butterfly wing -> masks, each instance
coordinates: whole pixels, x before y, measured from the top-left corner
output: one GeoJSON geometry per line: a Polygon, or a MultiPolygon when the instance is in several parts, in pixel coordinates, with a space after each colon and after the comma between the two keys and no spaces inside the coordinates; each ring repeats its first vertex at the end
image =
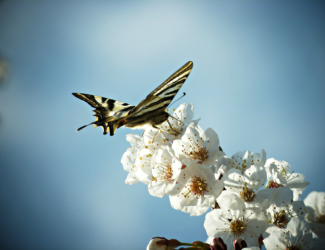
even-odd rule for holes
{"type": "Polygon", "coordinates": [[[104,134],[107,134],[109,130],[109,122],[113,122],[125,116],[135,107],[126,103],[107,98],[94,95],[79,93],[71,93],[76,97],[86,102],[95,109],[94,110],[95,114],[93,115],[96,117],[96,121],[84,126],[80,127],[77,131],[78,131],[89,125],[93,124],[96,126],[102,126],[103,130],[104,130],[104,134]]]}
{"type": "MultiPolygon", "coordinates": [[[[171,102],[182,86],[189,75],[193,67],[193,62],[189,61],[173,74],[165,81],[153,91],[142,101],[128,114],[134,118],[136,118],[145,115],[150,112],[160,112],[164,111],[171,102]]],[[[129,121],[132,117],[127,117],[129,121]]]]}

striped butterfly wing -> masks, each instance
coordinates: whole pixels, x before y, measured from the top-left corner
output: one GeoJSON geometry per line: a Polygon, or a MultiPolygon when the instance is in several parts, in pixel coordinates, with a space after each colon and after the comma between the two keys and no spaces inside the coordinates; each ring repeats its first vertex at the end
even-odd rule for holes
{"type": "Polygon", "coordinates": [[[165,111],[167,107],[171,102],[182,86],[189,75],[193,67],[193,62],[189,61],[178,70],[159,86],[153,91],[142,101],[129,113],[127,121],[134,119],[138,119],[149,114],[150,113],[154,113],[158,114],[165,111]]]}
{"type": "Polygon", "coordinates": [[[94,124],[96,128],[98,126],[102,126],[103,130],[104,130],[104,134],[107,134],[109,130],[109,123],[124,117],[128,115],[128,113],[135,107],[126,103],[107,98],[94,95],[79,93],[71,93],[76,97],[86,102],[94,108],[94,116],[96,117],[96,121],[84,126],[80,127],[77,131],[81,130],[85,127],[94,124]]]}

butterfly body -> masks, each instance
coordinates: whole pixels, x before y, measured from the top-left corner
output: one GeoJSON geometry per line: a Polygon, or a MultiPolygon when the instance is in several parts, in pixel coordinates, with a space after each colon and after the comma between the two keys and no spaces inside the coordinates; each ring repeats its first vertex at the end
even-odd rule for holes
{"type": "Polygon", "coordinates": [[[179,90],[189,75],[193,66],[193,62],[188,62],[153,91],[142,101],[136,106],[130,105],[126,103],[103,97],[87,94],[77,93],[73,93],[74,96],[86,102],[91,106],[95,108],[94,112],[95,112],[96,121],[81,127],[76,131],[78,131],[89,125],[102,126],[104,134],[107,134],[109,130],[111,136],[114,135],[116,129],[123,126],[134,129],[137,128],[144,128],[150,126],[158,129],[162,123],[167,120],[170,115],[165,110],[179,90]]]}

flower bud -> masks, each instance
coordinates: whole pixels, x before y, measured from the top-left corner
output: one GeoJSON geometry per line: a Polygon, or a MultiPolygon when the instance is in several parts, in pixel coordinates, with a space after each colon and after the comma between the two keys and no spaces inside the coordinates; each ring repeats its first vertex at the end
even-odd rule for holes
{"type": "Polygon", "coordinates": [[[168,239],[168,249],[173,249],[181,245],[181,244],[178,240],[174,239],[170,239],[169,241],[168,239]]]}
{"type": "Polygon", "coordinates": [[[218,237],[219,238],[214,238],[211,245],[210,244],[210,249],[213,250],[227,250],[227,246],[226,245],[223,241],[222,238],[218,237]]]}
{"type": "Polygon", "coordinates": [[[181,245],[181,244],[178,240],[174,239],[168,240],[166,238],[162,237],[156,237],[152,238],[147,247],[147,250],[172,250],[181,245]]]}
{"type": "Polygon", "coordinates": [[[236,250],[240,250],[246,247],[247,247],[247,245],[245,241],[241,239],[234,239],[233,244],[233,245],[235,249],[236,250]]]}

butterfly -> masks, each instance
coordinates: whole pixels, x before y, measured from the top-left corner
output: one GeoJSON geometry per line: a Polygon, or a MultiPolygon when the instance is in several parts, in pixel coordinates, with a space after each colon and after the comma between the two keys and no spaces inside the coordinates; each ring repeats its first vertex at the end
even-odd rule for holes
{"type": "Polygon", "coordinates": [[[111,136],[113,136],[116,129],[122,127],[133,128],[145,128],[149,126],[158,129],[161,124],[167,120],[170,115],[169,113],[165,111],[167,107],[171,102],[189,75],[193,66],[193,62],[189,61],[173,74],[165,81],[153,91],[143,100],[136,106],[131,105],[126,103],[103,97],[94,95],[78,93],[71,93],[76,97],[86,102],[95,109],[94,110],[96,121],[81,127],[76,131],[79,131],[89,125],[96,125],[93,127],[101,126],[103,129],[103,134],[107,134],[109,130],[111,136]]]}

